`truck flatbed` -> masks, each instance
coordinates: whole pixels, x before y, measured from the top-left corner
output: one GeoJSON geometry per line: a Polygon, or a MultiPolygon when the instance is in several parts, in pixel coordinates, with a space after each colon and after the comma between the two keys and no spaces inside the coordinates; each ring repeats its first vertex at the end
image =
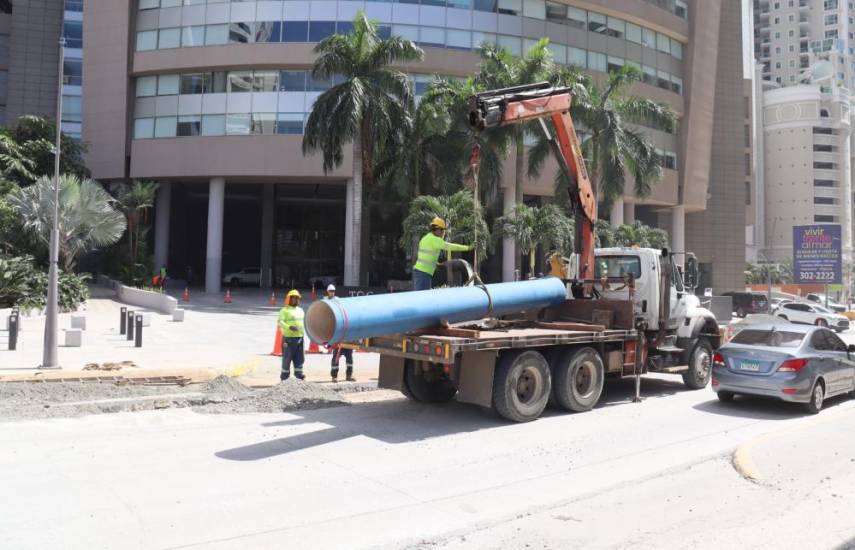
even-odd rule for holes
{"type": "Polygon", "coordinates": [[[508,349],[524,349],[550,346],[634,341],[637,336],[636,330],[607,330],[601,326],[593,325],[588,329],[583,324],[576,324],[573,330],[554,328],[546,328],[542,326],[501,328],[497,329],[441,328],[369,338],[349,345],[361,350],[409,359],[428,361],[436,363],[453,364],[457,355],[465,352],[488,351],[508,349]]]}

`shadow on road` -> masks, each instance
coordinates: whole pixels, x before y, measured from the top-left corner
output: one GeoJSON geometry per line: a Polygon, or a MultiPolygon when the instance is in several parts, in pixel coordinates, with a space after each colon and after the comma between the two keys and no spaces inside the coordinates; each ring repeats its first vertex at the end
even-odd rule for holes
{"type": "MultiPolygon", "coordinates": [[[[747,396],[737,395],[731,403],[722,403],[716,399],[696,404],[693,408],[700,411],[727,416],[761,420],[788,420],[808,415],[802,409],[800,404],[781,401],[776,399],[759,396],[747,396]]],[[[846,396],[837,396],[826,401],[822,408],[826,409],[846,401],[846,396]]]]}
{"type": "MultiPolygon", "coordinates": [[[[296,426],[319,423],[331,426],[310,432],[225,450],[214,453],[219,458],[237,461],[254,461],[332,443],[355,436],[362,436],[393,444],[414,442],[448,435],[473,432],[485,429],[512,429],[516,424],[500,418],[492,411],[473,405],[452,402],[444,404],[425,404],[404,400],[395,400],[342,407],[297,412],[299,418],[263,423],[264,427],[296,426]]],[[[606,383],[598,408],[630,402],[635,392],[634,380],[611,380],[606,383]]],[[[665,397],[686,389],[681,382],[656,379],[642,379],[642,398],[665,397]]],[[[572,413],[547,408],[543,417],[564,416],[572,413]]]]}
{"type": "Polygon", "coordinates": [[[510,428],[515,425],[499,418],[487,410],[478,411],[480,407],[453,402],[442,404],[423,404],[405,400],[389,401],[298,412],[300,418],[264,423],[264,427],[296,426],[310,424],[328,424],[328,428],[216,452],[215,456],[226,460],[243,461],[259,460],[319,446],[358,436],[376,439],[389,444],[409,443],[453,434],[468,433],[491,428],[510,428]]]}

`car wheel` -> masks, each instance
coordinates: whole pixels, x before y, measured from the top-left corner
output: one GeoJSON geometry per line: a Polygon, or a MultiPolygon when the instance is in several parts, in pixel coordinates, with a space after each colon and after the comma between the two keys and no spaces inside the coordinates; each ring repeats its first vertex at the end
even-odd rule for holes
{"type": "Polygon", "coordinates": [[[815,321],[815,325],[819,327],[827,327],[828,325],[827,321],[821,318],[820,318],[815,321]]]}
{"type": "Polygon", "coordinates": [[[702,389],[708,384],[711,377],[711,368],[713,352],[711,346],[707,340],[703,338],[699,338],[691,352],[689,358],[688,371],[684,372],[682,376],[684,382],[690,389],[702,389]]]}
{"type": "Polygon", "coordinates": [[[815,414],[819,413],[823,405],[825,394],[825,390],[823,381],[819,380],[815,383],[811,393],[810,401],[804,405],[805,410],[810,414],[815,414]]]}
{"type": "Polygon", "coordinates": [[[722,402],[729,402],[733,401],[734,397],[734,393],[725,391],[720,391],[718,392],[717,393],[717,398],[722,402]]]}

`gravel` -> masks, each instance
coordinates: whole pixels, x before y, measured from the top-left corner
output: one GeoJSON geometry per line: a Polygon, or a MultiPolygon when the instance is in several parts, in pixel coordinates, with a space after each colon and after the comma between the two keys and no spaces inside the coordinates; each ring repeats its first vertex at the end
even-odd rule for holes
{"type": "Polygon", "coordinates": [[[118,386],[112,383],[50,382],[39,383],[19,382],[0,383],[0,421],[40,418],[72,417],[96,414],[177,408],[192,408],[195,412],[222,414],[279,412],[292,410],[347,405],[345,394],[377,389],[373,384],[357,384],[323,385],[290,379],[269,388],[253,389],[245,386],[235,379],[221,375],[207,383],[184,386],[144,386],[138,385],[118,386]]]}

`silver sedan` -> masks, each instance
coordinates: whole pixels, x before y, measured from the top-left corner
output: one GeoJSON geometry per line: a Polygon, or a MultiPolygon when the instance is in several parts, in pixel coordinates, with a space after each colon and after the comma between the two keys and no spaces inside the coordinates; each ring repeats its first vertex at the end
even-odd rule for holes
{"type": "Polygon", "coordinates": [[[716,352],[713,359],[712,387],[722,402],[731,401],[736,394],[772,397],[791,402],[803,403],[806,410],[813,414],[818,413],[827,397],[848,393],[855,399],[855,346],[848,346],[828,328],[786,324],[754,325],[739,332],[731,341],[716,352]]]}

